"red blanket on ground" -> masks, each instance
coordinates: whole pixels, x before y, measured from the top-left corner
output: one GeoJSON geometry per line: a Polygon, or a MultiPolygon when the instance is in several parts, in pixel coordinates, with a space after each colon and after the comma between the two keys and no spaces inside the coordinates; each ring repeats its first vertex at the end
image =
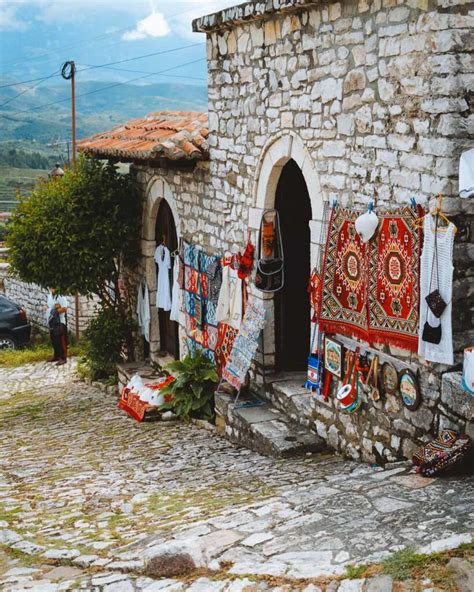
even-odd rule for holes
{"type": "MultiPolygon", "coordinates": [[[[152,405],[140,399],[140,394],[132,389],[131,391],[126,385],[122,390],[120,399],[118,405],[119,408],[123,410],[136,420],[140,422],[145,418],[147,411],[160,408],[156,405],[152,405]]],[[[164,379],[162,379],[156,384],[148,384],[144,385],[155,390],[160,390],[175,380],[174,376],[169,376],[164,379]]]]}

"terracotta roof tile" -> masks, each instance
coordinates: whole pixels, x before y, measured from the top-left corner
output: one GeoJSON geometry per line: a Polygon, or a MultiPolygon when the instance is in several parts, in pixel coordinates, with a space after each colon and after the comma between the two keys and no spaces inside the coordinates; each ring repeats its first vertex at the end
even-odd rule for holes
{"type": "Polygon", "coordinates": [[[99,156],[120,158],[127,161],[163,159],[174,160],[208,160],[208,115],[200,112],[186,112],[164,111],[151,113],[144,118],[138,118],[117,126],[107,132],[99,133],[78,142],[78,149],[99,156]]]}

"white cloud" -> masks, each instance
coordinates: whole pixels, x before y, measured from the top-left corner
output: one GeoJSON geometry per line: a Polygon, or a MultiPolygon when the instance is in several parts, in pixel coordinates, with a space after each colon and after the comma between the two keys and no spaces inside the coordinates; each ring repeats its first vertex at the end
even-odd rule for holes
{"type": "Polygon", "coordinates": [[[224,9],[241,3],[244,0],[192,0],[183,3],[183,10],[181,15],[178,11],[172,13],[174,16],[167,17],[171,24],[173,31],[181,37],[184,37],[195,41],[201,39],[200,35],[192,32],[192,20],[224,9]]]}
{"type": "Polygon", "coordinates": [[[0,30],[6,31],[23,30],[27,29],[27,23],[17,18],[16,8],[12,6],[8,6],[4,7],[0,7],[0,30]]]}
{"type": "Polygon", "coordinates": [[[170,28],[165,18],[162,13],[153,11],[149,16],[139,21],[134,29],[123,34],[122,39],[126,41],[131,41],[143,39],[147,37],[164,37],[170,33],[170,28]]]}

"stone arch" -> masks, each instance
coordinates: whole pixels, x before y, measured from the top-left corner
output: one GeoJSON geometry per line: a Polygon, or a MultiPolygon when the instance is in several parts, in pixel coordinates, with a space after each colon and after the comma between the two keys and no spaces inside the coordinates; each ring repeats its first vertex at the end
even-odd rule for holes
{"type": "Polygon", "coordinates": [[[146,202],[144,210],[144,219],[143,224],[144,234],[143,238],[148,241],[155,241],[155,227],[160,203],[162,199],[166,200],[172,211],[176,227],[176,231],[179,239],[181,235],[181,223],[176,201],[172,191],[167,181],[159,176],[154,176],[148,184],[146,191],[146,202]]]}
{"type": "Polygon", "coordinates": [[[178,212],[177,203],[173,193],[167,181],[158,175],[154,175],[148,183],[145,194],[146,198],[143,215],[142,232],[142,246],[143,266],[150,295],[150,314],[151,318],[150,337],[150,353],[152,360],[158,360],[158,354],[160,350],[160,335],[158,317],[158,312],[155,305],[156,301],[156,266],[154,258],[154,253],[157,245],[155,235],[156,223],[160,205],[164,199],[168,204],[172,212],[175,224],[178,241],[181,235],[181,219],[178,212]]]}
{"type": "MultiPolygon", "coordinates": [[[[319,177],[310,154],[303,141],[297,134],[291,131],[282,131],[268,140],[262,150],[256,169],[253,186],[254,207],[249,212],[249,228],[258,231],[263,211],[268,208],[275,208],[275,203],[277,186],[284,166],[291,160],[295,161],[301,171],[306,183],[311,206],[311,219],[309,223],[311,240],[311,266],[314,267],[319,260],[321,228],[325,200],[321,187],[319,177]]],[[[253,290],[255,296],[264,300],[267,313],[267,326],[274,328],[264,332],[264,340],[265,346],[264,363],[267,368],[275,365],[276,346],[274,325],[275,321],[274,295],[263,294],[253,290]]]]}
{"type": "Polygon", "coordinates": [[[323,207],[325,199],[321,186],[318,173],[315,167],[311,156],[302,139],[295,132],[281,132],[267,141],[257,164],[254,181],[254,199],[255,207],[250,211],[249,227],[258,231],[262,214],[265,209],[274,207],[275,203],[276,188],[283,168],[290,159],[294,160],[301,170],[306,183],[311,203],[312,217],[310,224],[312,249],[311,258],[313,266],[316,262],[319,254],[318,245],[320,240],[321,224],[323,213],[323,207]]]}

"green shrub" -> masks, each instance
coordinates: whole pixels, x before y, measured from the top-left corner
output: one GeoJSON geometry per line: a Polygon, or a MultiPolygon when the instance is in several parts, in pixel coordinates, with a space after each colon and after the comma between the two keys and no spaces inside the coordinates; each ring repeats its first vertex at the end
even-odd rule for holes
{"type": "Polygon", "coordinates": [[[123,360],[122,354],[125,346],[125,336],[133,330],[133,324],[131,320],[125,319],[112,307],[103,307],[90,322],[84,334],[84,350],[86,360],[82,361],[83,370],[85,375],[87,373],[86,366],[91,379],[96,379],[107,378],[114,375],[116,371],[116,364],[123,360]]]}
{"type": "Polygon", "coordinates": [[[162,390],[162,393],[168,401],[166,408],[172,411],[182,419],[197,418],[209,420],[214,419],[214,390],[219,378],[213,365],[200,350],[168,365],[167,368],[177,379],[162,390]]]}

